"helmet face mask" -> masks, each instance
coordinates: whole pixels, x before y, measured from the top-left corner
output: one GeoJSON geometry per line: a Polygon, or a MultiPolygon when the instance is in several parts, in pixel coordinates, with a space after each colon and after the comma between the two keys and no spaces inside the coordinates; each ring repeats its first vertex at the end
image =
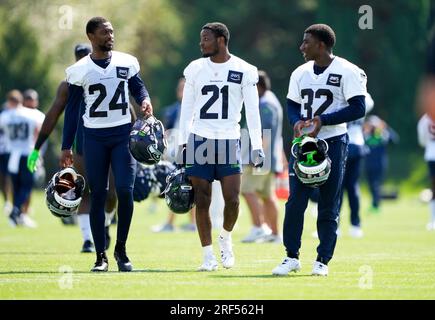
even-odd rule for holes
{"type": "Polygon", "coordinates": [[[181,214],[189,212],[193,208],[194,204],[194,191],[192,185],[188,179],[185,173],[185,168],[179,168],[170,173],[167,178],[167,185],[164,191],[165,199],[166,203],[171,210],[175,213],[179,213],[181,214]]]}
{"type": "Polygon", "coordinates": [[[140,118],[134,124],[131,133],[130,132],[129,148],[132,155],[137,161],[143,164],[153,165],[160,161],[167,146],[166,139],[164,135],[165,130],[162,123],[152,115],[146,119],[140,118]]]}
{"type": "Polygon", "coordinates": [[[328,145],[326,141],[321,139],[308,137],[309,136],[304,136],[294,141],[291,151],[295,159],[293,166],[296,175],[304,185],[315,188],[325,183],[329,177],[331,169],[331,161],[327,153],[328,149],[328,145]]]}
{"type": "Polygon", "coordinates": [[[46,204],[50,211],[54,216],[62,218],[69,217],[76,213],[81,202],[83,193],[85,188],[85,181],[83,177],[76,172],[74,168],[69,167],[61,170],[54,175],[50,181],[46,189],[46,204]]]}

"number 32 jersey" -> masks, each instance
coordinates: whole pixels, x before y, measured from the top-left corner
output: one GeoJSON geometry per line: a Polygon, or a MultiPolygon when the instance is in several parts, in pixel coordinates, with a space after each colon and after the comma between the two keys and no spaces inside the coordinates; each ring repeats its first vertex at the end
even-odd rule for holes
{"type": "Polygon", "coordinates": [[[131,116],[128,104],[129,99],[128,80],[139,72],[140,68],[136,58],[128,54],[116,51],[112,51],[112,55],[110,63],[106,68],[102,68],[92,61],[89,55],[83,58],[70,67],[66,69],[67,81],[70,84],[83,87],[84,93],[84,100],[86,108],[83,118],[85,127],[90,128],[103,128],[119,126],[131,122],[131,116]]]}
{"type": "Polygon", "coordinates": [[[208,58],[201,58],[191,62],[183,72],[186,79],[181,107],[179,144],[187,143],[189,132],[210,139],[240,139],[240,122],[243,103],[245,104],[246,117],[251,141],[254,149],[261,149],[261,125],[259,111],[259,100],[256,85],[258,81],[258,72],[256,67],[231,54],[231,59],[224,63],[214,63],[208,58]]]}
{"type": "MultiPolygon", "coordinates": [[[[314,74],[314,61],[310,61],[298,67],[291,75],[287,98],[301,105],[301,116],[305,119],[311,119],[320,114],[327,114],[336,112],[348,106],[348,100],[353,97],[358,96],[365,96],[367,92],[366,88],[367,78],[364,71],[355,65],[345,59],[336,56],[324,72],[318,75],[314,74]]],[[[317,137],[324,139],[347,133],[347,128],[346,123],[336,125],[322,126],[322,127],[317,137]]]]}

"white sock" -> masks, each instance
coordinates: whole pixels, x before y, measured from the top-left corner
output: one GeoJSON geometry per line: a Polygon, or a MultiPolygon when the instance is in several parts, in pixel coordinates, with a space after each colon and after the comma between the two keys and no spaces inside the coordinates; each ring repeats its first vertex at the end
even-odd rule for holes
{"type": "Polygon", "coordinates": [[[92,240],[92,236],[90,224],[89,214],[85,213],[83,214],[78,214],[78,220],[82,235],[84,241],[90,240],[91,242],[92,240]]]}
{"type": "Polygon", "coordinates": [[[116,209],[115,209],[111,212],[105,212],[105,218],[106,216],[105,223],[105,227],[107,227],[111,225],[111,221],[112,221],[114,216],[116,212],[116,209]]]}
{"type": "Polygon", "coordinates": [[[435,223],[435,200],[431,200],[430,202],[431,218],[431,222],[434,223],[435,223]]]}
{"type": "Polygon", "coordinates": [[[231,231],[228,231],[224,229],[222,229],[220,233],[220,236],[224,239],[231,239],[231,231]]]}
{"type": "Polygon", "coordinates": [[[214,253],[213,252],[213,246],[211,245],[207,245],[209,246],[204,246],[203,249],[204,258],[208,258],[213,257],[214,253]]]}

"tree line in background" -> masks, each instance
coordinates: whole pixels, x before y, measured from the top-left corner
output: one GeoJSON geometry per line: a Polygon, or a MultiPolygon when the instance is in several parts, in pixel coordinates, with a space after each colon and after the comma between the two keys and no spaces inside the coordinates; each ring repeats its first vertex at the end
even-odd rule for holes
{"type": "MultiPolygon", "coordinates": [[[[64,11],[72,10],[73,16],[70,28],[62,28],[59,19],[66,18],[59,8],[66,5],[64,1],[23,1],[18,4],[10,0],[0,2],[0,16],[3,22],[0,26],[0,96],[5,97],[6,92],[13,88],[25,89],[32,86],[40,93],[42,111],[48,110],[54,96],[58,82],[63,79],[65,67],[73,63],[73,47],[78,42],[87,42],[84,29],[86,21],[94,15],[103,15],[113,22],[115,30],[116,49],[129,52],[138,57],[141,65],[141,74],[152,96],[156,113],[160,116],[163,107],[175,100],[175,86],[185,67],[191,60],[200,57],[199,44],[199,31],[206,22],[219,21],[226,23],[231,32],[230,51],[269,73],[272,80],[273,90],[284,105],[291,71],[304,62],[299,48],[305,27],[318,22],[329,24],[336,32],[337,42],[334,53],[347,59],[363,68],[368,76],[368,89],[375,101],[374,113],[387,121],[401,136],[401,145],[392,149],[391,174],[394,179],[409,178],[416,163],[422,164],[422,152],[417,148],[416,127],[418,115],[415,111],[415,91],[424,68],[430,0],[358,1],[306,0],[286,1],[212,0],[208,1],[192,0],[87,1],[71,0],[64,11]],[[373,29],[360,30],[358,9],[363,5],[370,5],[373,10],[373,29]]],[[[50,139],[49,158],[49,173],[56,169],[57,163],[54,156],[58,156],[61,125],[50,139]]],[[[288,152],[292,133],[286,121],[286,111],[284,106],[284,136],[288,152]]],[[[422,181],[425,177],[425,170],[420,170],[418,176],[412,179],[422,181]]]]}

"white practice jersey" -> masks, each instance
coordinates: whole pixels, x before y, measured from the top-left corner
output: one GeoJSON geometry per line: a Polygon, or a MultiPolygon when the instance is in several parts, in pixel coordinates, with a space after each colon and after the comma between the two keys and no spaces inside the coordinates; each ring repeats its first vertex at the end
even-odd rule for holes
{"type": "Polygon", "coordinates": [[[253,149],[260,149],[262,145],[261,136],[261,125],[259,111],[259,99],[256,84],[258,80],[258,72],[256,67],[231,54],[231,59],[224,63],[214,63],[208,58],[202,58],[195,60],[188,65],[184,71],[186,81],[181,108],[179,145],[187,143],[189,134],[193,133],[209,139],[240,139],[240,130],[241,111],[244,102],[247,123],[253,149]]]}
{"type": "MultiPolygon", "coordinates": [[[[363,118],[353,121],[349,123],[347,128],[348,130],[349,140],[349,144],[355,144],[353,145],[363,146],[365,143],[363,131],[364,116],[363,118]]],[[[368,92],[365,98],[365,104],[366,108],[365,113],[367,114],[372,110],[374,106],[374,102],[370,94],[368,92]]]]}
{"type": "Polygon", "coordinates": [[[0,115],[0,126],[4,132],[8,147],[11,153],[27,156],[33,149],[36,138],[40,128],[41,127],[45,117],[44,113],[36,109],[31,109],[20,105],[19,107],[3,111],[0,115]]]}
{"type": "MultiPolygon", "coordinates": [[[[313,72],[314,61],[310,61],[298,67],[292,74],[290,78],[289,89],[287,98],[297,103],[301,104],[301,114],[304,119],[313,119],[316,115],[334,113],[348,106],[347,100],[356,96],[365,96],[367,92],[366,89],[367,78],[364,71],[355,65],[344,59],[336,56],[324,72],[318,75],[313,72]]],[[[324,126],[323,125],[317,137],[324,139],[347,133],[347,127],[346,123],[336,125],[324,126]]]]}
{"type": "Polygon", "coordinates": [[[417,128],[419,144],[423,147],[425,147],[425,153],[424,157],[426,161],[435,161],[435,124],[427,114],[426,114],[419,120],[417,128]]]}
{"type": "Polygon", "coordinates": [[[112,51],[112,57],[109,65],[104,69],[93,62],[89,55],[85,57],[66,69],[67,81],[70,84],[83,87],[86,110],[83,116],[84,126],[88,128],[103,128],[119,126],[131,122],[131,116],[128,104],[129,100],[128,79],[137,74],[140,69],[138,61],[135,57],[122,52],[112,51]]]}

